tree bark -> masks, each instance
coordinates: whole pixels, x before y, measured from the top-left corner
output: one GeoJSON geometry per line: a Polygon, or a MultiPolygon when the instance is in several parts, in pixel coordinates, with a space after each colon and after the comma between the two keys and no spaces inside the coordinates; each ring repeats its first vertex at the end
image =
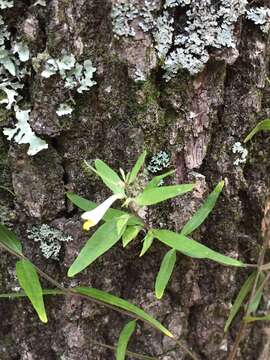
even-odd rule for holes
{"type": "MultiPolygon", "coordinates": [[[[110,0],[51,0],[46,7],[34,6],[32,0],[21,0],[5,13],[9,26],[26,38],[33,56],[45,51],[56,58],[64,50],[82,59],[91,58],[97,69],[95,77],[97,84],[88,92],[75,96],[76,106],[71,118],[66,121],[56,115],[55,106],[70,97],[53,78],[45,79],[33,71],[24,90],[24,96],[32,107],[30,122],[33,130],[48,142],[49,148],[32,157],[27,155],[27,145],[18,145],[7,141],[4,135],[0,134],[0,184],[14,191],[15,197],[0,187],[0,220],[15,229],[23,244],[26,255],[46,272],[63,284],[92,286],[122,297],[143,308],[163,323],[201,359],[214,360],[227,358],[239,328],[239,315],[228,333],[224,334],[223,329],[232,303],[249,271],[220,265],[209,261],[194,259],[178,254],[177,265],[163,299],[158,301],[154,295],[154,281],[167,248],[156,241],[147,254],[139,259],[141,244],[138,239],[124,250],[120,243],[71,281],[65,274],[88,237],[81,229],[80,211],[72,206],[65,196],[67,189],[99,203],[104,200],[109,193],[97,178],[86,171],[82,160],[102,159],[115,169],[121,167],[127,172],[145,147],[150,157],[162,149],[171,155],[171,167],[177,169],[172,183],[197,182],[197,190],[150,210],[148,215],[152,222],[178,231],[200,205],[219,180],[225,179],[225,188],[213,212],[202,227],[194,233],[194,239],[226,255],[238,258],[247,263],[256,263],[261,245],[261,222],[269,188],[269,158],[268,133],[260,134],[249,146],[249,156],[246,165],[234,166],[235,154],[231,151],[234,143],[242,140],[257,122],[270,116],[270,87],[267,78],[269,71],[269,36],[262,33],[258,27],[246,20],[239,20],[237,30],[239,56],[230,64],[225,61],[230,55],[226,52],[212,57],[202,72],[194,77],[183,70],[168,83],[162,78],[162,70],[155,56],[151,34],[140,33],[133,39],[127,38],[115,39],[112,29],[110,0]],[[59,261],[43,258],[37,243],[27,237],[27,229],[39,224],[48,224],[72,236],[74,240],[64,244],[59,261]],[[133,73],[136,66],[148,74],[147,80],[135,83],[133,73]]],[[[27,300],[1,300],[0,359],[5,360],[15,359],[26,360],[84,360],[113,359],[113,351],[100,347],[96,342],[115,345],[122,327],[129,320],[123,315],[85,300],[67,297],[45,297],[49,321],[45,326],[40,322],[27,300]]],[[[130,343],[130,350],[165,360],[188,359],[187,355],[171,341],[146,325],[140,323],[130,343]]],[[[269,359],[269,327],[266,322],[249,326],[236,359],[269,359]]],[[[14,271],[15,259],[1,251],[1,293],[13,291],[17,284],[14,271]]],[[[266,0],[257,3],[267,6],[270,2],[266,0]]],[[[0,125],[7,126],[9,115],[0,125]]]]}

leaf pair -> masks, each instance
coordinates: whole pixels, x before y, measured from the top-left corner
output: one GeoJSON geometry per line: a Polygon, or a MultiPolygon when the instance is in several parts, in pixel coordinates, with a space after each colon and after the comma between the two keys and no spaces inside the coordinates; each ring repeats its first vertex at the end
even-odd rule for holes
{"type": "MultiPolygon", "coordinates": [[[[215,188],[210,194],[206,200],[202,205],[185,225],[181,231],[180,238],[185,240],[183,242],[179,241],[179,236],[177,241],[181,243],[181,248],[171,250],[166,253],[161,264],[160,268],[155,284],[155,293],[157,298],[162,298],[164,292],[172,274],[176,261],[176,250],[178,250],[189,256],[198,257],[200,256],[205,257],[210,256],[205,253],[205,250],[209,248],[207,248],[202,245],[198,243],[194,242],[194,240],[188,239],[185,236],[191,233],[199,227],[205,220],[209,215],[213,209],[220,194],[222,190],[224,185],[224,181],[220,181],[215,188]],[[189,247],[193,245],[193,250],[189,247]],[[191,241],[189,244],[186,240],[191,241]]],[[[216,255],[209,249],[212,255],[212,260],[218,261],[216,255]]],[[[166,238],[166,233],[161,233],[162,239],[166,238]]],[[[171,247],[173,247],[173,243],[170,241],[171,247]]],[[[170,236],[170,233],[167,235],[170,236]]]]}

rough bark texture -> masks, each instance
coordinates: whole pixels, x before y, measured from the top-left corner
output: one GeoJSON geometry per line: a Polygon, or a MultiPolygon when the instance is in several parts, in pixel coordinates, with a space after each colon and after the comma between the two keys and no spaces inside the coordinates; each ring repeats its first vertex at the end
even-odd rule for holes
{"type": "MultiPolygon", "coordinates": [[[[176,173],[173,183],[197,180],[200,185],[198,191],[160,206],[149,215],[152,220],[178,230],[201,203],[211,188],[222,178],[226,181],[225,189],[215,210],[202,228],[193,237],[210,247],[227,255],[239,257],[247,263],[256,262],[261,241],[260,224],[269,188],[269,160],[270,152],[267,134],[259,135],[251,145],[248,163],[243,166],[235,166],[232,148],[260,120],[270,116],[269,83],[266,79],[269,72],[269,38],[250,22],[244,21],[238,25],[239,57],[231,66],[216,57],[211,59],[202,73],[195,77],[183,72],[166,84],[154,56],[151,35],[140,33],[134,41],[126,38],[117,40],[113,37],[110,14],[111,4],[109,0],[51,0],[46,8],[31,6],[35,1],[21,0],[14,8],[7,11],[8,22],[27,39],[34,56],[46,49],[51,55],[58,56],[63,49],[85,58],[90,57],[97,68],[96,85],[88,92],[76,97],[76,110],[71,120],[63,122],[55,113],[55,105],[65,100],[62,88],[53,78],[45,79],[34,73],[24,91],[32,106],[31,125],[34,131],[48,141],[50,148],[32,157],[26,155],[26,146],[8,143],[4,136],[0,135],[0,184],[13,190],[15,197],[0,188],[1,205],[1,220],[13,226],[24,245],[25,253],[46,272],[65,284],[93,286],[122,297],[142,307],[162,322],[195,352],[202,360],[226,359],[238,329],[237,321],[227,335],[222,332],[231,304],[248,272],[178,255],[177,266],[163,300],[157,301],[153,292],[155,277],[166,249],[157,242],[144,257],[139,258],[140,242],[136,241],[124,250],[119,244],[70,282],[66,276],[68,268],[88,237],[81,230],[80,212],[71,206],[65,197],[65,191],[70,190],[100,203],[108,193],[99,181],[84,170],[81,161],[101,158],[115,168],[123,167],[127,171],[145,146],[151,155],[162,149],[171,154],[176,173]],[[65,244],[60,261],[46,260],[41,256],[38,244],[28,239],[26,231],[32,224],[51,224],[73,236],[74,240],[65,244]],[[150,75],[146,81],[137,83],[132,80],[133,64],[138,64],[150,75]]],[[[113,359],[113,353],[96,345],[94,341],[112,345],[116,343],[120,330],[127,321],[125,316],[78,298],[46,298],[49,320],[47,325],[42,325],[26,300],[0,301],[0,359],[5,360],[57,360],[113,359]]],[[[177,360],[187,358],[175,344],[149,327],[139,324],[137,332],[130,345],[131,350],[152,355],[163,360],[177,360]]],[[[248,333],[239,350],[238,359],[269,359],[269,328],[264,324],[249,327],[248,333]]],[[[16,286],[13,258],[1,251],[1,292],[10,291],[16,286]]],[[[270,5],[267,0],[259,4],[270,5]]]]}

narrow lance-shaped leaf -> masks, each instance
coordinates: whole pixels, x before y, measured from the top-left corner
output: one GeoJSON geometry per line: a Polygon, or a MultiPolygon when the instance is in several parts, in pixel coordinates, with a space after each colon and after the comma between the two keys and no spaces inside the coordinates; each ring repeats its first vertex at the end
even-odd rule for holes
{"type": "Polygon", "coordinates": [[[6,247],[15,252],[15,253],[22,254],[22,246],[21,244],[14,233],[8,229],[4,225],[0,224],[0,244],[1,244],[6,247]]]}
{"type": "Polygon", "coordinates": [[[163,259],[156,279],[155,286],[155,294],[158,299],[162,299],[165,290],[172,274],[176,261],[176,251],[175,249],[171,249],[171,250],[167,252],[163,259]]]}
{"type": "Polygon", "coordinates": [[[221,254],[201,244],[196,241],[186,237],[184,235],[180,234],[167,230],[154,230],[154,236],[159,240],[172,248],[177,250],[182,253],[188,256],[196,258],[203,258],[212,260],[222,264],[227,265],[241,267],[245,267],[246,265],[240,261],[221,254]]]}
{"type": "Polygon", "coordinates": [[[208,197],[206,201],[203,204],[196,212],[188,222],[186,223],[181,231],[181,234],[186,235],[190,234],[192,232],[200,226],[205,220],[213,209],[220,194],[222,190],[224,185],[224,181],[220,181],[215,188],[208,197]]]}
{"type": "MultiPolygon", "coordinates": [[[[147,322],[152,326],[167,336],[173,337],[172,333],[167,329],[163,325],[142,309],[131,303],[121,298],[115,296],[108,293],[94,288],[82,287],[76,287],[72,289],[72,290],[82,295],[98,301],[120,309],[125,311],[131,314],[137,318],[147,322]]],[[[65,295],[65,293],[58,289],[43,289],[43,295],[65,295]]],[[[15,297],[24,297],[27,295],[23,292],[18,293],[4,294],[0,295],[0,298],[15,297]]]]}
{"type": "Polygon", "coordinates": [[[253,285],[256,274],[256,272],[253,272],[247,279],[242,286],[230,310],[230,313],[225,325],[224,330],[224,332],[227,332],[234,318],[242,305],[248,294],[251,290],[253,285]]]}
{"type": "Polygon", "coordinates": [[[131,321],[125,325],[120,334],[116,351],[116,360],[125,360],[127,347],[129,340],[135,330],[136,326],[136,320],[132,320],[134,321],[131,321]]]}
{"type": "MultiPolygon", "coordinates": [[[[80,196],[76,194],[71,192],[67,192],[66,195],[71,202],[76,206],[81,209],[85,211],[89,211],[95,209],[98,205],[95,203],[80,196]]],[[[104,221],[109,221],[113,220],[113,219],[127,214],[126,212],[119,210],[111,208],[109,209],[108,209],[103,218],[104,221]]],[[[133,215],[130,215],[130,217],[128,221],[128,225],[137,225],[142,224],[142,221],[137,217],[133,215]]]]}
{"type": "Polygon", "coordinates": [[[256,126],[248,135],[244,140],[244,144],[245,143],[252,139],[254,135],[260,131],[266,130],[270,130],[270,119],[266,119],[258,123],[256,126]]]}
{"type": "Polygon", "coordinates": [[[123,234],[122,238],[123,246],[124,247],[125,247],[133,240],[134,240],[142,229],[142,227],[140,226],[128,226],[123,234]]]}
{"type": "Polygon", "coordinates": [[[95,160],[96,173],[100,176],[106,186],[112,190],[114,194],[121,194],[125,197],[124,185],[123,181],[120,178],[117,173],[101,160],[97,159],[98,160],[95,160]]]}
{"type": "Polygon", "coordinates": [[[265,279],[265,275],[262,273],[260,273],[259,282],[258,280],[257,289],[256,291],[253,299],[251,299],[251,302],[248,308],[248,312],[251,313],[252,313],[256,312],[260,304],[261,299],[263,294],[263,288],[261,288],[261,285],[265,279]]]}
{"type": "Polygon", "coordinates": [[[145,160],[147,153],[145,150],[139,157],[136,162],[130,173],[128,180],[128,184],[132,184],[135,180],[137,176],[145,161],[145,160]]]}
{"type": "Polygon", "coordinates": [[[150,229],[147,234],[143,240],[143,246],[141,252],[139,256],[141,257],[142,256],[148,251],[152,244],[154,239],[154,236],[151,230],[150,229]]]}
{"type": "Polygon", "coordinates": [[[156,204],[169,199],[186,193],[187,192],[192,191],[195,185],[196,184],[181,184],[183,185],[162,186],[164,187],[153,188],[146,190],[144,190],[141,194],[137,196],[135,200],[138,205],[142,206],[146,206],[156,204]]]}
{"type": "Polygon", "coordinates": [[[28,260],[21,260],[16,263],[16,274],[20,285],[25,292],[37,313],[39,317],[42,322],[47,323],[47,317],[43,299],[43,294],[38,275],[32,263],[28,260]]]}
{"type": "Polygon", "coordinates": [[[162,180],[167,177],[170,176],[175,173],[175,170],[171,170],[163,174],[153,177],[151,181],[147,184],[144,190],[148,190],[152,188],[158,187],[160,184],[161,180],[162,180]]]}
{"type": "Polygon", "coordinates": [[[270,314],[268,314],[264,316],[248,316],[244,317],[244,319],[243,320],[248,323],[256,321],[270,321],[270,314]]]}
{"type": "Polygon", "coordinates": [[[159,322],[150,315],[140,308],[132,304],[125,300],[110,294],[97,289],[84,287],[77,287],[72,289],[81,294],[100,301],[107,304],[111,305],[126,311],[147,322],[154,327],[167,336],[173,337],[172,333],[168,330],[159,322]]]}
{"type": "Polygon", "coordinates": [[[123,216],[112,220],[101,225],[98,229],[86,243],[80,252],[78,256],[71,266],[68,271],[68,276],[71,277],[75,275],[80,272],[92,263],[99,257],[109,250],[113,245],[115,245],[122,236],[122,235],[125,230],[127,222],[129,217],[127,214],[123,216]]]}

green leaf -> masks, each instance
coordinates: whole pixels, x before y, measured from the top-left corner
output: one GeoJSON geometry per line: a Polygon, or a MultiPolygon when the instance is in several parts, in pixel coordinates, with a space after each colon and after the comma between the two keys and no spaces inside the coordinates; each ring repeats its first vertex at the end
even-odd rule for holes
{"type": "Polygon", "coordinates": [[[121,194],[125,197],[125,193],[124,189],[125,185],[116,172],[112,169],[105,163],[101,160],[97,159],[96,161],[95,159],[95,165],[97,174],[100,176],[106,186],[112,190],[114,194],[121,194]]]}
{"type": "Polygon", "coordinates": [[[187,192],[192,191],[195,185],[196,184],[183,184],[181,185],[176,185],[166,186],[145,190],[135,199],[136,203],[140,206],[144,206],[156,204],[169,199],[183,194],[187,192]]]}
{"type": "Polygon", "coordinates": [[[243,320],[248,323],[256,321],[269,321],[270,319],[270,314],[267,314],[267,315],[259,317],[252,316],[248,316],[244,317],[244,319],[243,320]]]}
{"type": "Polygon", "coordinates": [[[123,247],[125,247],[133,240],[134,240],[142,229],[142,228],[143,227],[135,225],[137,226],[128,226],[125,231],[122,237],[123,247]]]}
{"type": "MultiPolygon", "coordinates": [[[[98,206],[97,204],[93,202],[71,192],[67,192],[66,195],[71,202],[76,206],[85,211],[89,211],[92,210],[98,206]]],[[[104,221],[110,221],[117,217],[119,217],[127,214],[126,212],[119,210],[111,208],[109,209],[108,209],[103,218],[104,221]]],[[[142,225],[143,223],[140,219],[133,215],[130,215],[130,217],[128,221],[128,225],[142,225]]]]}
{"type": "MultiPolygon", "coordinates": [[[[76,287],[71,290],[82,295],[98,301],[120,309],[128,312],[134,315],[138,318],[147,322],[152,326],[167,336],[173,337],[172,333],[168,330],[159,322],[150,315],[140,308],[136,306],[121,298],[115,296],[103,291],[94,288],[82,287],[76,287]]],[[[64,292],[58,289],[44,289],[43,292],[44,295],[65,295],[64,292]]],[[[17,293],[4,294],[0,296],[4,298],[11,297],[15,298],[20,297],[26,297],[25,293],[21,292],[17,293]]]]}
{"type": "Polygon", "coordinates": [[[260,304],[261,299],[263,294],[263,288],[261,288],[261,285],[265,279],[265,275],[262,273],[260,273],[260,275],[259,280],[257,285],[257,289],[255,293],[255,295],[250,304],[248,308],[248,312],[251,313],[255,313],[257,310],[260,304]]]}
{"type": "Polygon", "coordinates": [[[169,171],[165,173],[158,176],[153,177],[151,181],[147,184],[144,190],[148,190],[152,188],[158,187],[161,181],[162,180],[167,177],[175,173],[175,170],[170,170],[172,171],[169,171]]]}
{"type": "Polygon", "coordinates": [[[6,247],[15,252],[15,253],[22,254],[22,246],[21,244],[16,237],[16,235],[11,231],[4,226],[5,225],[0,224],[0,244],[1,244],[6,247]]]}
{"type": "Polygon", "coordinates": [[[139,172],[145,161],[145,160],[147,153],[145,150],[139,157],[136,162],[133,168],[132,169],[128,179],[128,184],[132,184],[135,180],[139,172]]]}
{"type": "Polygon", "coordinates": [[[32,263],[28,260],[21,260],[16,263],[16,274],[20,285],[25,292],[37,313],[39,317],[42,322],[47,323],[47,317],[43,299],[43,294],[38,275],[32,263]]]}
{"type": "Polygon", "coordinates": [[[165,290],[172,274],[176,261],[176,250],[174,249],[170,249],[166,254],[163,259],[156,279],[155,286],[155,294],[158,299],[162,299],[165,290]]]}
{"type": "Polygon", "coordinates": [[[190,234],[192,232],[202,224],[208,216],[213,209],[220,194],[222,190],[224,185],[224,181],[220,181],[215,188],[208,197],[206,201],[203,204],[187,223],[186,223],[181,231],[181,234],[186,235],[190,234]]]}
{"type": "Polygon", "coordinates": [[[256,274],[256,272],[253,272],[247,279],[242,286],[230,310],[230,313],[225,325],[224,330],[224,332],[227,332],[234,318],[242,305],[248,294],[252,289],[256,274]]]}
{"type": "Polygon", "coordinates": [[[145,311],[123,299],[120,298],[105,292],[97,289],[84,287],[77,287],[73,289],[73,290],[81,294],[97,300],[102,302],[116,307],[126,311],[147,322],[154,327],[167,336],[173,337],[170,331],[165,328],[161,323],[156,320],[150,315],[145,312],[145,311]]]}
{"type": "Polygon", "coordinates": [[[125,215],[114,219],[101,225],[98,229],[86,243],[75,260],[71,266],[68,271],[68,276],[71,277],[75,275],[80,272],[92,263],[99,257],[109,250],[112,246],[116,244],[121,237],[125,230],[129,216],[125,215]]]}
{"type": "Polygon", "coordinates": [[[116,351],[116,360],[125,360],[127,347],[129,340],[131,336],[135,330],[136,326],[136,320],[132,320],[134,321],[131,321],[125,325],[120,334],[116,351]]]}
{"type": "Polygon", "coordinates": [[[139,256],[141,257],[142,256],[146,253],[151,246],[153,242],[154,238],[153,232],[150,230],[144,238],[143,241],[143,247],[139,256]]]}
{"type": "Polygon", "coordinates": [[[171,231],[167,230],[154,230],[154,236],[162,242],[172,248],[177,250],[182,253],[188,256],[196,258],[203,258],[212,260],[222,264],[227,265],[241,267],[245,267],[246,265],[240,261],[221,254],[216,252],[192,239],[188,238],[181,234],[175,233],[171,231]]]}
{"type": "Polygon", "coordinates": [[[260,131],[266,130],[270,130],[270,119],[266,119],[258,123],[256,126],[248,135],[244,140],[244,144],[245,143],[252,139],[254,135],[260,131]]]}

